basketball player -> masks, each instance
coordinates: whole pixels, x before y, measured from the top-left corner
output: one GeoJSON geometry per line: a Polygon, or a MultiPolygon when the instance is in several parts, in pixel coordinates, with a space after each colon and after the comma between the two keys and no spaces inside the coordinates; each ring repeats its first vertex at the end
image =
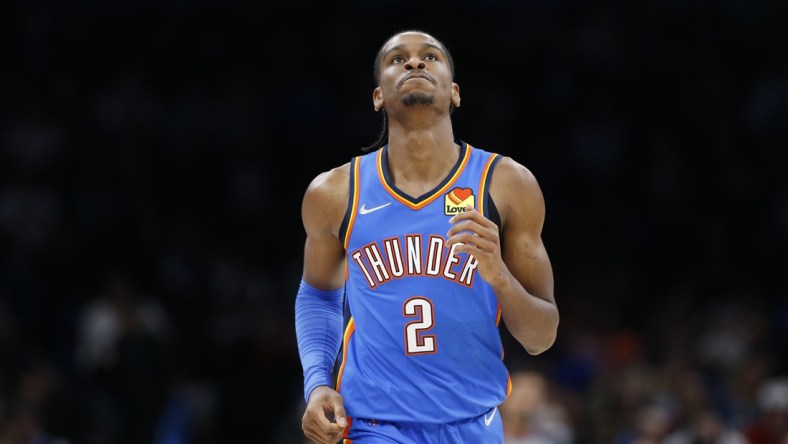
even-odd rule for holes
{"type": "Polygon", "coordinates": [[[502,443],[503,431],[497,408],[511,390],[499,330],[500,318],[528,353],[536,355],[551,347],[556,337],[559,315],[554,298],[552,268],[541,237],[545,208],[540,187],[530,171],[515,161],[455,139],[450,114],[460,103],[460,88],[453,80],[453,60],[443,43],[420,30],[397,33],[382,45],[375,62],[374,109],[384,115],[384,130],[379,141],[350,162],[315,176],[302,199],[302,215],[306,233],[303,275],[295,302],[297,339],[304,375],[304,392],[307,405],[301,422],[305,436],[317,443],[443,443],[502,443]],[[331,381],[340,346],[343,351],[336,386],[331,381]]]}

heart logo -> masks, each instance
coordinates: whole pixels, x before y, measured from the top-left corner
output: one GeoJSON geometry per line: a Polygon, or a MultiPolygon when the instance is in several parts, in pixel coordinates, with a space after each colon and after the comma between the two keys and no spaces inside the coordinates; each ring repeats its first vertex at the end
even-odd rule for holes
{"type": "Polygon", "coordinates": [[[449,197],[451,201],[458,205],[464,201],[473,194],[471,188],[455,188],[450,192],[449,197]]]}

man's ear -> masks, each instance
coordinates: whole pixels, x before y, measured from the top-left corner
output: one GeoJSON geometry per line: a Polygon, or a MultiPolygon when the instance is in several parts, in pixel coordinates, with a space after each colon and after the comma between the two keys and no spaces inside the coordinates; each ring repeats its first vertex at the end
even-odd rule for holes
{"type": "Polygon", "coordinates": [[[451,101],[455,108],[461,107],[460,106],[461,101],[459,87],[456,83],[452,83],[452,90],[451,101]]]}
{"type": "Polygon", "coordinates": [[[376,112],[380,111],[382,109],[384,104],[382,92],[380,87],[376,87],[373,91],[373,105],[376,112]]]}

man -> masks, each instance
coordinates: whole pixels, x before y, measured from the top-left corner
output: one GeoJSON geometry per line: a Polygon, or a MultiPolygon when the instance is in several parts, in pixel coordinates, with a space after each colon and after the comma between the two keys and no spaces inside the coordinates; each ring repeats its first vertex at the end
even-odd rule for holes
{"type": "Polygon", "coordinates": [[[450,111],[460,105],[460,88],[453,80],[453,61],[445,46],[431,35],[415,30],[393,35],[381,48],[375,62],[376,87],[372,96],[374,109],[384,114],[384,133],[372,151],[315,177],[307,189],[302,202],[302,216],[306,234],[303,275],[295,305],[297,338],[304,374],[306,408],[301,425],[306,436],[318,444],[334,443],[343,438],[345,443],[502,443],[503,433],[498,408],[511,389],[498,327],[501,314],[508,330],[531,355],[547,350],[556,338],[559,315],[554,298],[552,267],[541,238],[545,210],[541,189],[531,172],[510,158],[478,149],[454,138],[450,111]],[[343,353],[335,390],[330,380],[341,344],[343,353]],[[343,311],[345,303],[350,314],[342,343],[343,311]]]}

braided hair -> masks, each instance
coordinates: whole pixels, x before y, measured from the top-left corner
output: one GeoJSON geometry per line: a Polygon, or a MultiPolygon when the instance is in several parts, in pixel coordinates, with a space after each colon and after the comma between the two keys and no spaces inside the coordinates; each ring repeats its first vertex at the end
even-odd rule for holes
{"type": "MultiPolygon", "coordinates": [[[[388,121],[385,109],[381,109],[382,121],[382,127],[380,132],[376,141],[370,145],[360,148],[364,152],[369,152],[385,146],[388,141],[388,121]]],[[[394,36],[409,32],[415,32],[430,35],[423,31],[415,29],[410,29],[397,33],[390,38],[380,47],[374,62],[373,73],[376,86],[380,86],[380,67],[382,59],[383,51],[386,45],[394,36]]],[[[455,71],[453,59],[446,46],[440,41],[431,36],[446,55],[452,77],[453,79],[455,71]]],[[[452,102],[449,109],[450,114],[454,111],[455,107],[452,102]]]]}

